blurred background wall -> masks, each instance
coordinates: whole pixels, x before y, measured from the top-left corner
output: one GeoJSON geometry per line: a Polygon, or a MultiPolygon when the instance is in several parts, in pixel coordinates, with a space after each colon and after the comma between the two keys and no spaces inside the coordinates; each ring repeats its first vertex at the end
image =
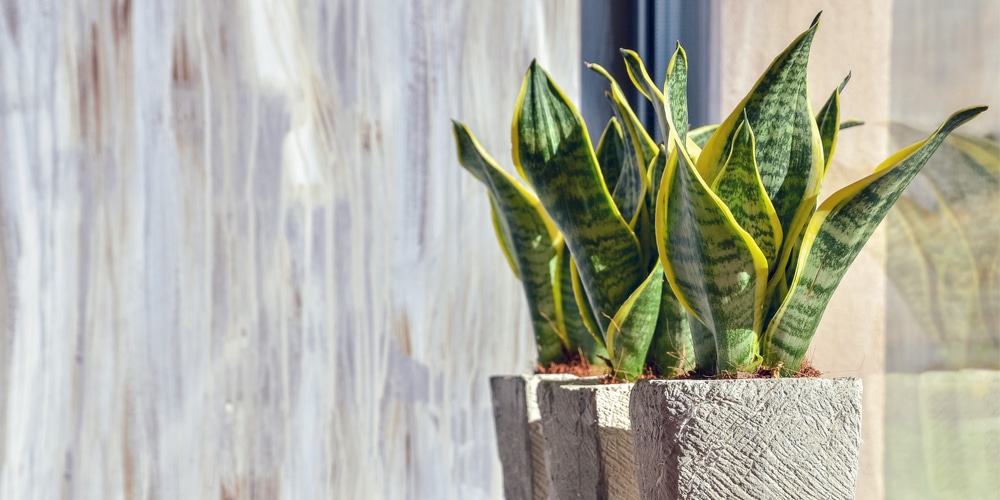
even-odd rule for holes
{"type": "Polygon", "coordinates": [[[823,9],[810,66],[814,108],[850,70],[854,77],[843,95],[844,116],[868,122],[842,135],[826,194],[867,173],[891,151],[926,135],[956,108],[985,103],[994,107],[966,129],[972,143],[943,147],[944,175],[916,183],[911,212],[940,225],[928,232],[966,245],[945,252],[924,236],[917,260],[895,211],[846,276],[816,338],[812,361],[829,375],[865,378],[865,418],[859,498],[990,498],[1000,474],[1000,338],[996,308],[1000,233],[986,230],[956,238],[963,227],[998,228],[1000,152],[980,140],[1000,134],[1000,13],[995,0],[928,1],[714,0],[699,3],[607,0],[490,2],[483,0],[262,0],[143,2],[124,0],[3,0],[0,23],[0,498],[501,498],[487,376],[532,370],[535,355],[521,291],[496,245],[484,191],[455,161],[450,119],[464,120],[501,165],[510,169],[510,118],[521,76],[536,57],[587,115],[603,123],[610,112],[583,59],[614,68],[618,45],[635,48],[655,66],[666,59],[644,52],[679,38],[692,58],[700,120],[717,121],[741,99],[771,59],[823,9]],[[986,176],[944,184],[957,164],[986,176]]]}
{"type": "Polygon", "coordinates": [[[509,166],[509,122],[520,80],[530,60],[537,57],[575,100],[579,96],[579,13],[575,2],[403,1],[325,1],[131,2],[127,0],[4,0],[0,14],[0,321],[0,499],[221,498],[496,498],[501,494],[486,375],[527,371],[533,367],[533,346],[519,289],[494,241],[485,194],[455,161],[450,118],[463,119],[502,163],[509,166]]]}

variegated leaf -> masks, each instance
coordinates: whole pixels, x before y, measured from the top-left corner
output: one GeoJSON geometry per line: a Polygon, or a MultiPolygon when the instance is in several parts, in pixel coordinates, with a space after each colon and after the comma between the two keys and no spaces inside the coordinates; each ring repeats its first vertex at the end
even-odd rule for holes
{"type": "Polygon", "coordinates": [[[711,188],[729,209],[739,226],[750,234],[766,258],[770,269],[773,269],[782,241],[782,230],[774,208],[763,186],[756,164],[754,136],[750,125],[744,120],[738,125],[730,150],[730,156],[711,188]]]}
{"type": "Polygon", "coordinates": [[[574,259],[571,256],[569,263],[571,286],[573,297],[581,316],[581,320],[585,328],[595,340],[596,344],[606,353],[606,345],[604,337],[590,304],[590,302],[583,287],[574,259]]]}
{"type": "Polygon", "coordinates": [[[676,297],[689,312],[713,334],[715,343],[715,360],[702,349],[691,325],[698,368],[713,373],[752,369],[757,360],[757,333],[761,328],[763,300],[768,269],[766,259],[749,234],[740,227],[729,210],[704,182],[681,147],[676,147],[664,173],[657,206],[656,223],[657,237],[665,275],[676,297]]]}
{"type": "MultiPolygon", "coordinates": [[[[655,367],[656,373],[662,376],[670,378],[678,376],[695,369],[696,363],[688,314],[674,295],[669,286],[662,286],[660,312],[647,357],[647,363],[655,367]]],[[[710,334],[706,337],[711,341],[710,352],[714,352],[714,339],[710,334]]]]}
{"type": "Polygon", "coordinates": [[[612,105],[617,111],[616,115],[622,124],[625,141],[632,137],[634,149],[639,156],[638,163],[646,166],[655,154],[656,145],[635,114],[619,84],[607,70],[598,64],[589,64],[588,67],[609,80],[612,105]]]}
{"type": "Polygon", "coordinates": [[[555,247],[556,253],[556,259],[554,268],[553,289],[557,323],[564,329],[569,352],[579,352],[593,365],[597,364],[608,357],[607,352],[603,346],[597,343],[595,338],[586,326],[574,294],[572,279],[572,258],[563,240],[560,239],[555,247]]]}
{"type": "Polygon", "coordinates": [[[533,62],[524,79],[515,110],[512,131],[513,155],[518,169],[534,188],[540,201],[564,237],[578,269],[582,284],[602,332],[606,330],[612,316],[646,277],[640,258],[639,242],[616,207],[603,181],[586,127],[577,110],[537,62],[533,62]]]}
{"type": "Polygon", "coordinates": [[[793,221],[800,212],[812,210],[801,203],[813,192],[818,192],[818,184],[823,167],[822,147],[808,97],[806,75],[809,51],[819,20],[818,15],[810,28],[799,36],[771,64],[750,92],[710,138],[698,160],[698,170],[707,182],[712,183],[725,164],[736,128],[744,115],[754,131],[756,138],[756,156],[763,184],[777,212],[785,237],[793,242],[797,235],[792,230],[793,221]]]}
{"type": "Polygon", "coordinates": [[[617,184],[625,156],[623,134],[619,120],[613,116],[605,128],[599,141],[596,153],[599,166],[606,186],[609,191],[613,191],[617,184]]]}
{"type": "Polygon", "coordinates": [[[764,338],[763,350],[767,366],[774,367],[781,366],[782,374],[791,374],[798,370],[824,310],[845,273],[895,201],[949,134],[956,128],[984,111],[985,107],[963,109],[954,114],[929,138],[901,150],[882,163],[872,174],[838,191],[821,205],[809,223],[804,236],[798,265],[788,294],[769,325],[764,338]]]}
{"type": "Polygon", "coordinates": [[[543,366],[561,360],[566,346],[560,336],[553,293],[551,265],[556,257],[553,241],[558,235],[542,209],[538,199],[495,163],[463,124],[455,122],[454,127],[459,159],[462,166],[486,185],[500,226],[501,242],[507,244],[507,249],[515,264],[527,298],[538,350],[538,361],[543,366]]]}
{"type": "Polygon", "coordinates": [[[719,125],[716,124],[699,127],[691,130],[688,134],[688,140],[693,142],[700,148],[704,148],[714,132],[718,129],[719,125]]]}
{"type": "MultiPolygon", "coordinates": [[[[624,220],[628,222],[630,227],[634,228],[640,206],[644,201],[644,196],[647,190],[645,171],[645,165],[639,165],[644,156],[637,150],[638,140],[634,135],[636,130],[631,126],[626,126],[624,130],[623,145],[623,160],[618,181],[611,191],[612,197],[624,220]]],[[[616,120],[622,121],[623,117],[619,107],[614,105],[614,101],[609,92],[605,94],[612,103],[616,120]]]]}
{"type": "Polygon", "coordinates": [[[840,123],[840,95],[850,80],[851,74],[849,73],[841,83],[837,89],[833,92],[816,117],[816,121],[819,131],[823,150],[824,162],[823,176],[828,171],[832,157],[835,151],[839,132],[843,127],[840,123]]]}
{"type": "Polygon", "coordinates": [[[607,331],[607,343],[612,362],[612,369],[615,376],[631,381],[643,373],[647,354],[655,329],[660,308],[663,279],[662,265],[658,262],[650,274],[631,295],[616,313],[607,331]]]}

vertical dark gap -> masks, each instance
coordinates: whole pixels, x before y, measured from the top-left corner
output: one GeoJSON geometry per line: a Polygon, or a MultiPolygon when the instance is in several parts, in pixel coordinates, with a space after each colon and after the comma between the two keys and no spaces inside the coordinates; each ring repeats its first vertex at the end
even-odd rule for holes
{"type": "MultiPolygon", "coordinates": [[[[662,88],[668,63],[678,40],[689,56],[689,117],[692,127],[715,123],[720,119],[715,101],[718,96],[718,88],[715,53],[717,33],[713,22],[717,0],[693,2],[680,0],[581,0],[581,53],[584,61],[598,63],[608,69],[621,85],[638,116],[655,140],[659,141],[662,135],[658,129],[654,112],[650,103],[636,91],[629,80],[619,48],[633,49],[642,57],[653,80],[662,88]]],[[[603,94],[609,85],[602,76],[585,69],[581,78],[581,112],[588,126],[591,137],[595,144],[612,113],[610,105],[603,94]]]]}
{"type": "MultiPolygon", "coordinates": [[[[618,81],[630,102],[635,103],[638,94],[629,80],[622,57],[619,52],[620,48],[637,48],[639,30],[637,30],[638,9],[643,1],[582,0],[580,9],[581,17],[581,53],[583,62],[596,63],[606,68],[618,81]]],[[[595,147],[606,124],[613,114],[611,105],[604,94],[610,88],[606,78],[591,70],[584,68],[581,73],[581,113],[587,124],[590,135],[595,147]]]]}

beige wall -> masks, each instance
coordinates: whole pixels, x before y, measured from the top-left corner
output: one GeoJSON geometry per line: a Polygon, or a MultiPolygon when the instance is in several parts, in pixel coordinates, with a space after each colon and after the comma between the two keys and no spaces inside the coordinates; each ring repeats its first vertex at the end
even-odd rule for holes
{"type": "MultiPolygon", "coordinates": [[[[846,118],[859,119],[868,123],[863,127],[845,131],[840,137],[834,162],[824,186],[822,198],[868,173],[888,155],[889,84],[892,22],[892,1],[851,0],[825,1],[722,0],[719,9],[720,43],[720,88],[723,113],[727,113],[739,102],[770,62],[790,41],[807,28],[817,12],[823,11],[821,24],[814,40],[810,62],[810,92],[814,109],[818,109],[848,72],[852,72],[852,79],[842,97],[842,115],[846,118]]],[[[885,239],[883,229],[874,235],[844,278],[828,308],[813,342],[810,356],[814,364],[829,377],[860,376],[864,382],[863,419],[863,442],[857,493],[860,499],[882,498],[885,311],[885,239]]]]}

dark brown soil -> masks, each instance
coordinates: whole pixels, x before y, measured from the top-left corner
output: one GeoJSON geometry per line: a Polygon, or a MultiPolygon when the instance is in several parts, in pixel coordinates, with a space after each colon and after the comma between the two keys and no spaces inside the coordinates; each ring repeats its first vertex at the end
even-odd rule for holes
{"type": "Polygon", "coordinates": [[[587,359],[577,353],[574,353],[566,356],[565,361],[560,363],[552,363],[547,368],[540,365],[536,366],[536,374],[569,374],[581,377],[586,377],[604,375],[606,371],[602,371],[599,367],[592,366],[587,359]]]}
{"type": "MultiPolygon", "coordinates": [[[[728,379],[758,379],[781,378],[778,371],[761,368],[753,373],[741,373],[717,375],[706,375],[696,371],[688,372],[676,377],[669,377],[673,380],[705,380],[728,379]]],[[[816,378],[822,375],[820,371],[811,365],[808,360],[803,360],[798,372],[790,377],[785,378],[816,378]]],[[[604,384],[622,383],[627,382],[623,379],[614,377],[610,374],[606,374],[602,380],[604,384]]],[[[663,379],[668,378],[659,376],[647,367],[647,371],[638,379],[663,379]]]]}

